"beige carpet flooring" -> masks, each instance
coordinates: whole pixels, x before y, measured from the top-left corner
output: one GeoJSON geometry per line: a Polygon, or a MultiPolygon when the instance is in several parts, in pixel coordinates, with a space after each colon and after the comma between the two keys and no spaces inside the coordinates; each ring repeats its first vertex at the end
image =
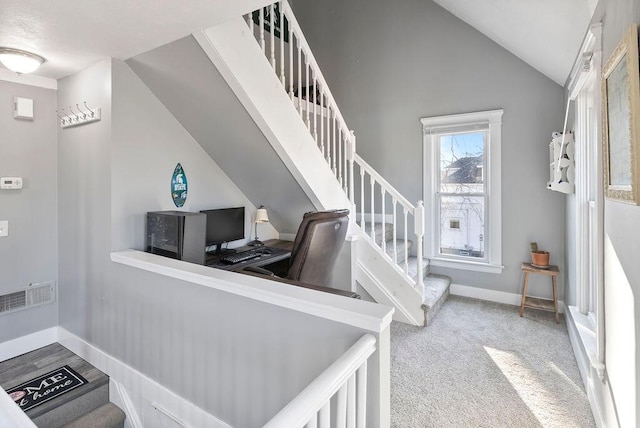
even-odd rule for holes
{"type": "Polygon", "coordinates": [[[428,328],[419,328],[393,322],[391,329],[391,413],[392,427],[403,428],[442,427],[536,427],[589,428],[595,426],[563,318],[560,324],[555,324],[552,313],[530,310],[520,319],[517,307],[454,296],[450,296],[428,328]]]}

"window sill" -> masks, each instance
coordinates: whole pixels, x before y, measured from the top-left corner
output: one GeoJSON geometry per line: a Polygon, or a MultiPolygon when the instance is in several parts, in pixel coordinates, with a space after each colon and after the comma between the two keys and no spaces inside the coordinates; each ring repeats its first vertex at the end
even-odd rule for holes
{"type": "Polygon", "coordinates": [[[504,266],[495,264],[458,260],[435,258],[430,258],[430,266],[449,268],[454,269],[467,270],[485,273],[489,273],[500,274],[504,268],[504,266]]]}

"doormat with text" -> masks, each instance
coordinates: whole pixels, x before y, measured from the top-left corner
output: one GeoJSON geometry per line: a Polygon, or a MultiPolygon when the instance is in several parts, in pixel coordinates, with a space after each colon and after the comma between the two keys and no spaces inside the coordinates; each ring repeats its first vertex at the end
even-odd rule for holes
{"type": "Polygon", "coordinates": [[[35,407],[87,383],[87,380],[72,369],[67,365],[40,376],[10,389],[6,391],[22,410],[26,411],[35,407]]]}

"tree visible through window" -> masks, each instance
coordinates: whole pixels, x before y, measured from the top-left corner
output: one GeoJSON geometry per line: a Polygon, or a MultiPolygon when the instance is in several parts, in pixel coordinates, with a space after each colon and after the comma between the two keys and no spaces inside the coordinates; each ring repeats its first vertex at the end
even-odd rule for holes
{"type": "Polygon", "coordinates": [[[484,165],[486,132],[472,132],[438,135],[439,166],[440,170],[438,174],[439,180],[437,200],[439,207],[439,219],[440,229],[439,250],[440,254],[469,257],[485,259],[484,238],[485,200],[484,165]]]}

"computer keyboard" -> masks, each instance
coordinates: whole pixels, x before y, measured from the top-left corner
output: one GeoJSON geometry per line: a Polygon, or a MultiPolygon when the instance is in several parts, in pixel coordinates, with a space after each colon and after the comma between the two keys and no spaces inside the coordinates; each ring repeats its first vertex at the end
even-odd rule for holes
{"type": "Polygon", "coordinates": [[[225,256],[219,260],[226,264],[236,264],[248,260],[259,257],[263,254],[263,252],[254,250],[246,251],[225,256]]]}

